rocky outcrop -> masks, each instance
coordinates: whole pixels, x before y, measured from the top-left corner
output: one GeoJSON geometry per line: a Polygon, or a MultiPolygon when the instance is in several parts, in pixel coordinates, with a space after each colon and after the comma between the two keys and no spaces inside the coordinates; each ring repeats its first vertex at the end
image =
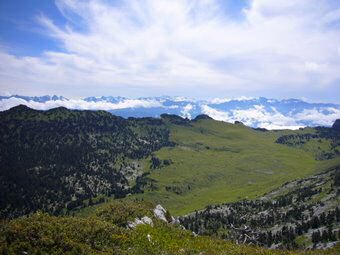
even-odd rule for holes
{"type": "Polygon", "coordinates": [[[332,126],[333,130],[334,129],[340,130],[340,119],[337,119],[332,126]]]}
{"type": "Polygon", "coordinates": [[[145,216],[143,217],[139,219],[140,218],[135,218],[135,221],[133,222],[129,222],[127,226],[128,228],[133,229],[137,227],[137,226],[142,224],[145,225],[149,225],[153,227],[153,222],[151,218],[147,216],[145,216]]]}
{"type": "Polygon", "coordinates": [[[167,122],[168,122],[178,125],[188,125],[190,122],[190,120],[186,118],[183,118],[177,115],[171,114],[161,114],[161,119],[167,122]]]}
{"type": "Polygon", "coordinates": [[[154,216],[159,219],[166,222],[170,222],[168,221],[172,219],[169,219],[169,218],[167,214],[167,211],[159,204],[155,207],[154,212],[154,216]]]}
{"type": "Polygon", "coordinates": [[[198,115],[194,120],[194,121],[203,120],[211,120],[213,119],[209,116],[205,114],[200,114],[202,115],[198,115]]]}
{"type": "Polygon", "coordinates": [[[154,216],[160,220],[164,221],[168,223],[175,224],[179,224],[179,220],[170,215],[170,213],[164,208],[159,204],[155,207],[154,212],[154,216]]]}
{"type": "MultiPolygon", "coordinates": [[[[179,220],[170,215],[170,213],[163,207],[159,204],[153,209],[154,217],[154,219],[163,221],[167,223],[174,224],[179,224],[179,220]]],[[[149,225],[153,227],[154,226],[154,222],[153,221],[150,217],[146,216],[145,216],[141,218],[134,218],[136,219],[132,222],[128,222],[127,227],[127,228],[132,229],[136,228],[139,225],[149,225]]]]}

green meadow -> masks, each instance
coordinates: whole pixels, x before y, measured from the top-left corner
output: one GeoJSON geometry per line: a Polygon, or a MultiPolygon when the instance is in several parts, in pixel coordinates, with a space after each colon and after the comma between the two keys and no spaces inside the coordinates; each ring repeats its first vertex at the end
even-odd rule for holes
{"type": "MultiPolygon", "coordinates": [[[[314,145],[306,145],[302,148],[297,148],[275,143],[278,137],[285,134],[312,133],[314,129],[307,129],[296,131],[275,131],[265,132],[252,129],[241,124],[233,124],[211,120],[199,120],[186,125],[176,125],[168,123],[171,133],[171,140],[176,143],[176,147],[165,147],[155,153],[156,157],[162,160],[171,160],[172,164],[158,169],[150,170],[150,157],[144,161],[144,171],[151,174],[147,176],[149,184],[144,188],[144,193],[131,196],[126,199],[153,201],[163,205],[175,215],[183,215],[211,204],[236,201],[242,199],[252,199],[272,190],[288,181],[316,173],[339,163],[339,158],[325,161],[316,161],[314,145]]],[[[327,141],[323,141],[326,146],[327,141]]]]}
{"type": "MultiPolygon", "coordinates": [[[[170,140],[177,144],[173,147],[164,147],[153,154],[161,161],[166,160],[172,161],[171,165],[163,165],[159,168],[151,169],[151,157],[138,161],[146,175],[145,180],[146,184],[143,188],[144,192],[128,196],[122,200],[135,201],[147,201],[161,204],[176,216],[184,215],[212,204],[231,202],[259,197],[275,189],[289,181],[324,171],[340,164],[340,158],[338,157],[328,160],[316,160],[317,154],[322,150],[327,151],[329,147],[329,140],[323,139],[311,140],[301,146],[289,146],[275,142],[281,135],[312,134],[317,131],[311,127],[299,130],[285,130],[264,132],[250,128],[241,124],[233,124],[207,119],[190,122],[186,125],[176,125],[169,121],[165,124],[170,130],[170,140]]],[[[99,205],[82,208],[76,215],[90,215],[99,205]]],[[[105,198],[110,202],[114,198],[105,198]]]]}

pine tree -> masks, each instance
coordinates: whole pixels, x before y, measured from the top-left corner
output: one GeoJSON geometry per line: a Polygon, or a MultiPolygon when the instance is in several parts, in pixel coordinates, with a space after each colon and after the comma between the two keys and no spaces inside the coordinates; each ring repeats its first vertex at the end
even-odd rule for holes
{"type": "Polygon", "coordinates": [[[320,242],[321,237],[320,236],[320,231],[319,230],[312,233],[312,242],[316,244],[316,243],[320,242]]]}

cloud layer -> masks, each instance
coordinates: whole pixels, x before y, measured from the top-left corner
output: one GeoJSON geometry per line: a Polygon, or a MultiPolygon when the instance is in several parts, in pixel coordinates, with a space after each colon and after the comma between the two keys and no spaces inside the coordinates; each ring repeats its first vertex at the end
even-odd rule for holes
{"type": "Polygon", "coordinates": [[[6,110],[19,104],[23,104],[35,109],[44,110],[62,106],[71,109],[94,110],[105,110],[124,117],[159,117],[162,113],[176,114],[189,119],[195,118],[198,114],[206,114],[216,120],[230,122],[241,121],[247,126],[264,128],[269,129],[296,129],[307,126],[331,126],[336,119],[340,119],[340,105],[307,103],[300,100],[293,99],[280,101],[280,100],[261,98],[249,98],[245,97],[233,99],[220,99],[216,98],[209,101],[167,97],[130,99],[117,97],[95,97],[80,99],[68,99],[61,97],[38,97],[34,98],[18,96],[0,97],[0,111],[6,110]]]}
{"type": "Polygon", "coordinates": [[[238,19],[232,18],[231,10],[224,6],[227,1],[209,0],[181,0],[163,1],[155,0],[95,1],[57,0],[56,5],[67,21],[65,25],[61,25],[43,14],[39,15],[36,19],[46,34],[60,46],[60,51],[43,51],[41,56],[16,56],[0,49],[0,87],[2,92],[33,94],[50,93],[77,95],[89,95],[97,91],[101,94],[128,94],[136,97],[142,93],[151,94],[179,94],[197,96],[236,95],[270,95],[275,97],[291,94],[302,96],[316,97],[329,91],[339,96],[340,64],[340,3],[336,0],[249,0],[240,12],[238,19]]]}
{"type": "Polygon", "coordinates": [[[332,126],[335,120],[340,118],[340,108],[328,107],[319,109],[315,108],[311,109],[304,109],[303,111],[296,113],[291,112],[287,115],[284,114],[273,108],[272,111],[267,111],[263,105],[256,105],[253,107],[246,109],[237,109],[229,111],[225,111],[217,110],[204,104],[202,107],[202,112],[217,120],[228,122],[240,121],[248,126],[264,128],[271,130],[276,129],[298,129],[307,126],[332,126]]]}
{"type": "Polygon", "coordinates": [[[41,110],[46,110],[58,107],[65,107],[69,109],[92,110],[106,110],[106,111],[123,109],[132,108],[143,108],[164,107],[161,103],[155,100],[149,99],[150,100],[138,99],[125,99],[121,101],[114,103],[106,101],[92,102],[94,101],[86,101],[82,99],[58,100],[51,100],[44,102],[38,102],[31,100],[27,100],[19,98],[11,97],[9,98],[0,100],[0,111],[7,110],[15,106],[22,104],[34,109],[41,110]]]}

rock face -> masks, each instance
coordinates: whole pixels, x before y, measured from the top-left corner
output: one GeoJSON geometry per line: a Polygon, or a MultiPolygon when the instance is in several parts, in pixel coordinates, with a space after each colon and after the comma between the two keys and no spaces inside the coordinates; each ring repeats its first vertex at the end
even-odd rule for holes
{"type": "Polygon", "coordinates": [[[143,224],[143,225],[147,224],[148,225],[153,226],[153,222],[152,219],[147,216],[143,216],[145,217],[140,218],[142,219],[136,218],[134,222],[129,222],[128,224],[128,228],[133,229],[137,226],[143,224]]]}
{"type": "Polygon", "coordinates": [[[334,123],[332,127],[333,129],[337,129],[340,130],[340,119],[337,119],[334,123]]]}
{"type": "Polygon", "coordinates": [[[159,204],[155,207],[154,212],[154,216],[157,218],[166,222],[168,222],[167,217],[166,219],[166,215],[167,211],[159,204]]]}
{"type": "Polygon", "coordinates": [[[155,207],[154,212],[154,216],[159,219],[168,223],[175,224],[179,224],[179,220],[175,218],[168,213],[166,209],[165,209],[159,204],[155,207]]]}

